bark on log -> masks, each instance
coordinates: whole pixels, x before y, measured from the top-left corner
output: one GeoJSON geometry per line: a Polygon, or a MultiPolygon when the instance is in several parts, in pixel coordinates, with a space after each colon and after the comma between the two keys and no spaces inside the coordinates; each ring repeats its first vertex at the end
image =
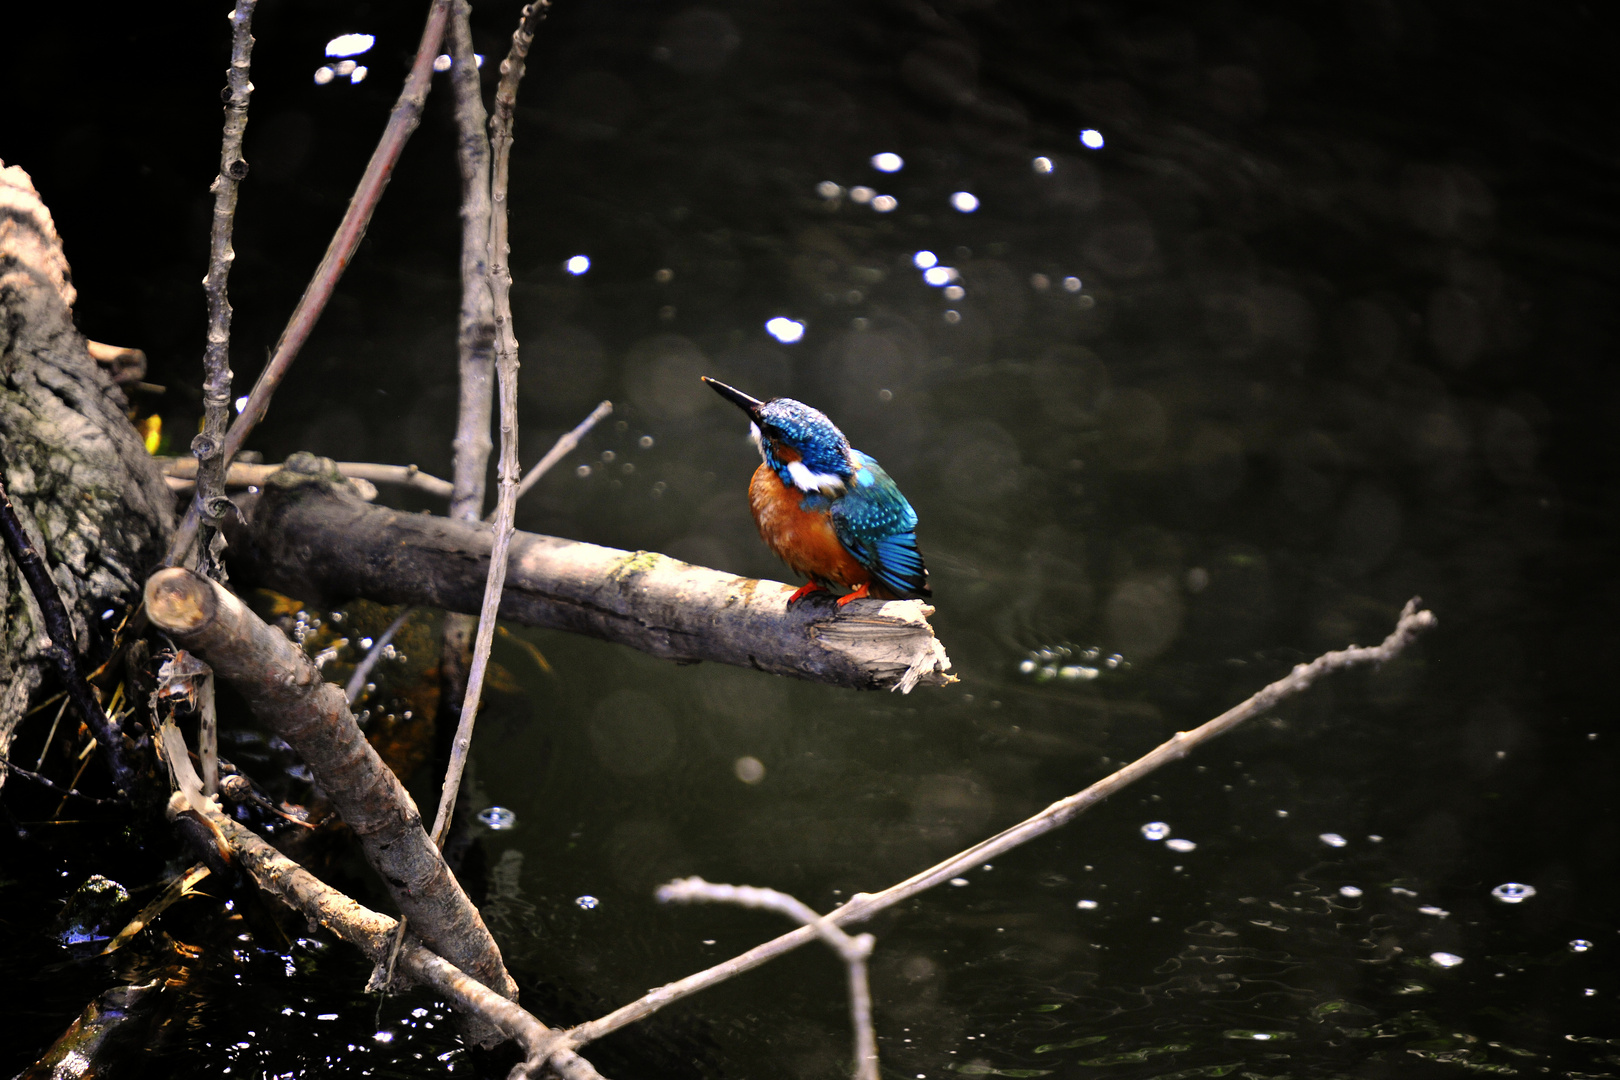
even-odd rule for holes
{"type": "MultiPolygon", "coordinates": [[[[53,221],[23,169],[0,165],[0,468],[13,503],[35,546],[42,552],[68,608],[81,654],[93,651],[99,630],[115,627],[135,601],[146,572],[160,556],[173,525],[172,502],[160,474],[125,415],[125,397],[95,359],[73,324],[71,307],[76,295],[53,221]],[[118,618],[101,619],[111,609],[118,618]]],[[[46,667],[43,624],[31,594],[8,555],[0,548],[0,739],[0,757],[7,753],[13,732],[46,667]]]]}
{"type": "Polygon", "coordinates": [[[279,631],[263,623],[232,594],[187,569],[167,568],[153,575],[146,585],[147,613],[153,624],[196,653],[241,691],[258,719],[295,749],[352,830],[415,932],[435,951],[508,999],[518,992],[484,923],[423,828],[417,808],[404,788],[366,740],[337,686],[324,682],[312,661],[279,631]]]}
{"type": "MultiPolygon", "coordinates": [[[[810,602],[788,610],[789,585],[726,574],[645,551],[629,552],[520,531],[513,538],[500,616],[522,625],[563,629],[631,646],[659,657],[685,662],[710,660],[859,689],[899,689],[953,683],[949,659],[926,619],[933,609],[919,601],[856,601],[843,608],[810,602]]],[[[254,503],[244,505],[249,527],[228,533],[232,581],[263,585],[314,603],[336,604],[359,595],[380,603],[424,605],[472,614],[479,609],[492,538],[489,527],[367,505],[326,459],[294,454],[254,503]]]]}

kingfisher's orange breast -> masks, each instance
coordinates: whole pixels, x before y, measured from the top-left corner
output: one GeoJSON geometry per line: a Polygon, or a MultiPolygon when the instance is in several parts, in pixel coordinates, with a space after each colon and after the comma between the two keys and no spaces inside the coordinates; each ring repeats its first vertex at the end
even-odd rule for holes
{"type": "Polygon", "coordinates": [[[870,581],[869,571],[848,552],[837,538],[828,509],[806,510],[801,506],[805,494],[784,483],[772,468],[762,462],[753,475],[749,491],[750,505],[762,538],[770,549],[796,573],[818,581],[852,588],[870,581]]]}

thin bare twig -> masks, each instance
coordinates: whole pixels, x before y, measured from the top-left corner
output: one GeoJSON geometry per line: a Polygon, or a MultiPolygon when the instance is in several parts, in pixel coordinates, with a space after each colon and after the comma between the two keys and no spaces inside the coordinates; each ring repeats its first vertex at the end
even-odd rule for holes
{"type": "Polygon", "coordinates": [[[516,498],[521,498],[552,468],[565,456],[573,451],[585,435],[599,422],[613,411],[612,402],[604,400],[576,427],[559,438],[550,450],[525,475],[517,489],[516,498]]]}
{"type": "Polygon", "coordinates": [[[69,702],[65,690],[53,696],[52,701],[59,699],[61,703],[58,708],[35,764],[35,770],[43,767],[44,761],[52,745],[63,715],[69,702]]]}
{"type": "Polygon", "coordinates": [[[220,171],[212,187],[215,198],[209,264],[204,283],[209,313],[202,397],[204,408],[203,430],[192,440],[192,451],[199,465],[192,509],[203,527],[199,564],[209,576],[218,579],[223,575],[216,561],[213,541],[230,506],[225,497],[225,469],[224,442],[228,426],[232,373],[228,364],[232,311],[227,292],[228,275],[235,255],[231,242],[239,185],[249,169],[242,153],[248,106],[253,87],[248,77],[252,47],[251,21],[256,0],[237,0],[232,16],[234,30],[231,62],[228,72],[220,171]]]}
{"type": "MultiPolygon", "coordinates": [[[[450,0],[433,0],[413,65],[379,142],[338,229],[279,340],[270,361],[257,379],[246,403],[225,437],[223,457],[227,466],[242,447],[248,435],[265,414],[271,398],[309,336],[355,252],[403,148],[418,123],[431,82],[434,64],[448,19],[450,0]]],[[[196,539],[199,520],[194,503],[173,537],[164,565],[173,566],[183,558],[196,539]]]]}
{"type": "MultiPolygon", "coordinates": [[[[491,554],[475,642],[459,719],[433,831],[434,840],[442,846],[448,830],[468,754],[506,576],[508,551],[513,533],[519,471],[517,417],[518,346],[513,329],[510,303],[509,234],[506,196],[510,153],[512,106],[522,69],[521,40],[525,52],[533,30],[524,38],[531,8],[526,10],[512,49],[518,60],[503,62],[495,118],[490,121],[495,156],[484,178],[489,185],[482,204],[474,204],[470,192],[462,213],[469,214],[479,205],[486,215],[484,271],[494,336],[501,441],[491,554]]],[[[466,0],[457,0],[456,45],[471,53],[466,0]]],[[[471,82],[473,101],[467,103],[466,118],[483,115],[475,68],[461,76],[471,82]]],[[[464,291],[472,283],[464,254],[464,291]]],[[[464,353],[463,411],[467,411],[464,353]]],[[[464,242],[471,243],[470,216],[464,242]]],[[[463,145],[473,142],[464,126],[463,145]]],[[[462,68],[462,54],[457,54],[456,67],[462,68]]],[[[486,410],[483,423],[487,436],[488,418],[486,410]]],[[[491,142],[482,142],[487,153],[491,142]]],[[[461,95],[458,88],[458,119],[461,95]]]]}
{"type": "MultiPolygon", "coordinates": [[[[472,659],[433,833],[441,847],[447,834],[466,761],[492,643],[507,569],[507,555],[512,537],[519,476],[516,421],[518,358],[510,304],[509,223],[506,197],[510,156],[512,108],[527,46],[532,39],[531,8],[526,8],[509,57],[502,65],[502,78],[496,95],[497,113],[490,123],[495,159],[487,177],[486,203],[481,204],[487,215],[485,270],[495,339],[495,359],[500,401],[501,452],[498,469],[499,492],[494,515],[492,549],[472,659]]],[[[457,45],[464,31],[469,36],[465,52],[470,52],[470,31],[465,30],[465,0],[457,0],[457,45]]],[[[477,109],[467,108],[467,117],[482,114],[482,101],[477,99],[477,109]]],[[[476,97],[476,73],[468,73],[476,97]]],[[[472,213],[471,192],[463,214],[472,213]]],[[[463,411],[467,412],[466,386],[463,382],[463,411]]],[[[464,128],[463,145],[473,142],[464,128]]],[[[466,235],[470,244],[473,230],[469,227],[466,235]]],[[[488,418],[486,410],[483,430],[487,432],[488,418]]]]}
{"type": "MultiPolygon", "coordinates": [[[[490,148],[484,126],[487,116],[481,93],[480,75],[471,40],[469,2],[454,0],[450,32],[451,78],[456,104],[457,156],[462,182],[462,244],[460,266],[462,291],[458,337],[459,399],[457,427],[453,442],[453,471],[449,518],[476,523],[483,515],[494,387],[493,374],[494,311],[489,279],[490,183],[490,148]]],[[[476,621],[465,614],[449,613],[441,626],[441,712],[463,706],[468,698],[476,621]]],[[[450,771],[458,774],[453,750],[450,771]]]]}
{"type": "Polygon", "coordinates": [[[380,637],[376,639],[368,653],[357,666],[345,688],[345,699],[350,706],[354,705],[365,688],[367,680],[386,647],[416,608],[407,606],[392,622],[380,637]]]}
{"type": "Polygon", "coordinates": [[[69,697],[90,729],[97,742],[104,747],[113,784],[120,794],[128,795],[135,790],[136,774],[126,752],[121,732],[107,715],[79,665],[77,640],[70,616],[48,567],[29,537],[10,500],[4,482],[0,478],[0,533],[38,605],[44,625],[50,644],[44,651],[56,668],[69,697]]]}
{"type": "Polygon", "coordinates": [[[728,903],[751,908],[776,911],[812,929],[838,953],[845,963],[850,986],[852,1027],[855,1037],[855,1080],[878,1080],[879,1074],[875,1035],[872,1020],[867,964],[875,942],[872,934],[849,935],[831,921],[791,895],[773,889],[710,883],[695,876],[669,882],[657,889],[656,898],[661,902],[699,902],[728,903]]]}
{"type": "Polygon", "coordinates": [[[87,795],[70,786],[65,787],[43,775],[15,764],[0,756],[0,766],[15,774],[42,786],[48,790],[62,795],[64,799],[77,798],[95,805],[113,805],[117,800],[99,798],[87,795]]]}
{"type": "MultiPolygon", "coordinates": [[[[1433,613],[1418,608],[1419,598],[1407,602],[1393,631],[1380,645],[1328,652],[1308,664],[1297,665],[1287,676],[1272,683],[1232,709],[1190,731],[1180,732],[1147,754],[1078,793],[1054,803],[1036,815],[876,894],[858,894],[824,918],[840,925],[860,922],[891,906],[983,864],[993,858],[1057,828],[1104,799],[1198,746],[1310,687],[1319,677],[1357,666],[1383,664],[1401,653],[1419,634],[1437,624],[1433,613]]],[[[803,926],[715,966],[659,988],[605,1016],[568,1030],[568,1045],[577,1048],[654,1013],[665,1006],[767,962],[814,939],[817,931],[803,926]]]]}
{"type": "MultiPolygon", "coordinates": [[[[375,484],[389,484],[412,487],[434,496],[448,498],[452,490],[451,483],[424,472],[415,465],[394,465],[360,462],[335,462],[336,467],[342,475],[352,480],[365,480],[375,484]]],[[[227,488],[262,487],[269,477],[282,467],[278,464],[254,464],[233,462],[226,473],[225,482],[227,488]]],[[[158,462],[172,490],[186,490],[196,475],[196,460],[188,458],[159,458],[158,462]]]]}

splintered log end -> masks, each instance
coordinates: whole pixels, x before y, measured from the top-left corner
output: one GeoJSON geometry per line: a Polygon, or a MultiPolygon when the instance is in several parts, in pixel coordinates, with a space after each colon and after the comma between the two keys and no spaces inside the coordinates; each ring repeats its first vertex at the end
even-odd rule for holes
{"type": "Polygon", "coordinates": [[[871,674],[873,686],[907,694],[918,685],[944,686],[959,681],[950,671],[952,663],[928,620],[935,608],[918,600],[887,601],[874,611],[850,611],[811,626],[809,636],[825,649],[842,655],[855,667],[871,674]]]}
{"type": "Polygon", "coordinates": [[[145,588],[145,603],[149,618],[157,626],[169,634],[192,635],[209,624],[217,614],[217,593],[206,580],[187,569],[174,567],[160,570],[149,578],[145,588]]]}

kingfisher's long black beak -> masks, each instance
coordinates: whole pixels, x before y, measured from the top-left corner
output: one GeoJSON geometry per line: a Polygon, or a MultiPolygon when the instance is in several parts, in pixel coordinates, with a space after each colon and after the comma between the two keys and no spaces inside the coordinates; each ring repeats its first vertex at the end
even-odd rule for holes
{"type": "Polygon", "coordinates": [[[724,398],[739,407],[753,419],[757,421],[758,411],[764,403],[726,384],[706,376],[701,376],[702,380],[724,398]]]}

